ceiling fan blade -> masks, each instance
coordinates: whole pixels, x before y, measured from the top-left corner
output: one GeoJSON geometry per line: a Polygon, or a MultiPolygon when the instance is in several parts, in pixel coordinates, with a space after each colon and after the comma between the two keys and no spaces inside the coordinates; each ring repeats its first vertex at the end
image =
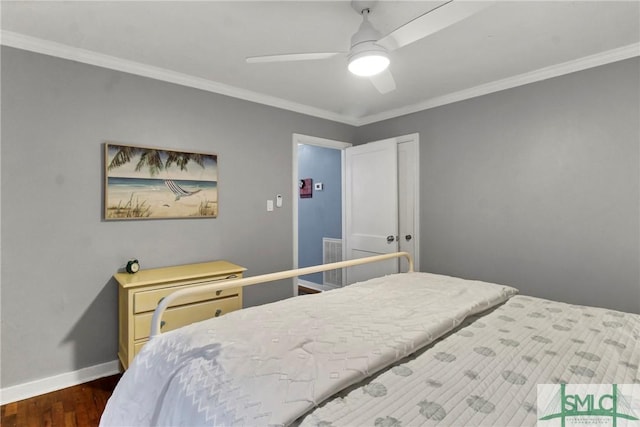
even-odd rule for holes
{"type": "Polygon", "coordinates": [[[368,77],[372,83],[381,94],[385,94],[392,91],[396,89],[395,81],[391,73],[388,68],[382,72],[373,76],[368,77]]]}
{"type": "Polygon", "coordinates": [[[315,60],[330,58],[331,57],[342,54],[342,52],[320,52],[318,53],[301,53],[291,54],[271,55],[263,56],[247,57],[246,60],[247,63],[258,63],[281,62],[315,60]]]}
{"type": "Polygon", "coordinates": [[[407,45],[435,33],[464,19],[486,8],[494,3],[493,1],[467,1],[451,0],[416,18],[375,42],[389,50],[393,50],[407,45]]]}

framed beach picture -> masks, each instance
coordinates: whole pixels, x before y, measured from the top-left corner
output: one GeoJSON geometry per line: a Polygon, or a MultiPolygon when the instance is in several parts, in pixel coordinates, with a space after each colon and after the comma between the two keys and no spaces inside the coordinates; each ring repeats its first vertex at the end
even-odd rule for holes
{"type": "Polygon", "coordinates": [[[218,163],[216,154],[187,152],[156,148],[142,147],[110,143],[105,143],[105,220],[112,220],[178,218],[216,218],[218,213],[218,163]]]}

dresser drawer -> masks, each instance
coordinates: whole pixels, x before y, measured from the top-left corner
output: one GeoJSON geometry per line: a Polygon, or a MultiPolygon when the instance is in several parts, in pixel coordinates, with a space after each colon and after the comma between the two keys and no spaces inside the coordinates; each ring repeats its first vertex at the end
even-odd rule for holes
{"type": "MultiPolygon", "coordinates": [[[[155,310],[161,299],[175,291],[186,288],[184,286],[172,287],[154,290],[137,292],[134,297],[134,313],[142,313],[155,310]]],[[[220,298],[237,295],[241,292],[241,288],[232,288],[223,290],[211,291],[210,293],[194,296],[186,297],[169,306],[182,305],[215,298],[220,298]]],[[[204,285],[210,283],[214,283],[218,280],[213,280],[200,283],[197,285],[204,285]]],[[[220,281],[227,280],[227,275],[220,279],[220,281]]],[[[232,275],[238,278],[243,277],[240,275],[232,275]]]]}
{"type": "MultiPolygon", "coordinates": [[[[236,296],[210,301],[192,304],[169,309],[164,314],[162,318],[163,324],[160,331],[165,332],[196,322],[225,314],[232,311],[241,309],[240,297],[236,296]]],[[[134,339],[137,340],[147,338],[150,333],[153,312],[148,313],[138,314],[134,316],[134,339]]]]}
{"type": "Polygon", "coordinates": [[[134,350],[133,357],[134,357],[139,353],[142,348],[149,340],[148,339],[143,341],[135,343],[134,346],[134,350]]]}

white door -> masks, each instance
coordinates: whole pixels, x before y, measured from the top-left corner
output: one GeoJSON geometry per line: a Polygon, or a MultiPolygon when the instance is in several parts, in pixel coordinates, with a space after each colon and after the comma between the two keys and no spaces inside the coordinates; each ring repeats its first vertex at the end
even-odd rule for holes
{"type": "MultiPolygon", "coordinates": [[[[397,252],[399,248],[398,241],[398,185],[397,140],[394,138],[346,148],[345,197],[345,253],[347,260],[382,254],[397,252]]],[[[346,272],[346,284],[350,284],[370,278],[398,272],[398,260],[391,260],[377,263],[349,268],[346,272]]]]}

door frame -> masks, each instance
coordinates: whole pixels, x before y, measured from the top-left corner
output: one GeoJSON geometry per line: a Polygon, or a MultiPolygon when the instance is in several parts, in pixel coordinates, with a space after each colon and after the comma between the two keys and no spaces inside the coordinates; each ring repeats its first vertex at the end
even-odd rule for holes
{"type": "Polygon", "coordinates": [[[403,135],[396,138],[398,145],[402,143],[410,143],[414,146],[415,150],[414,154],[415,180],[413,199],[414,199],[414,223],[413,225],[414,251],[413,255],[414,271],[420,271],[420,239],[421,235],[420,230],[420,153],[420,144],[419,133],[413,133],[411,134],[403,135]]]}
{"type": "MultiPolygon", "coordinates": [[[[346,197],[345,190],[345,149],[354,144],[350,143],[322,138],[302,134],[292,133],[292,192],[293,243],[293,268],[298,269],[298,193],[299,189],[298,184],[298,144],[313,145],[341,150],[341,171],[342,193],[342,234],[344,240],[345,230],[345,201],[346,197]]],[[[413,261],[415,271],[420,271],[420,174],[420,148],[419,133],[413,133],[395,137],[397,144],[411,142],[415,143],[416,154],[415,158],[416,182],[414,189],[414,231],[415,245],[413,261]]],[[[298,296],[298,280],[296,276],[293,281],[293,295],[298,296]]],[[[345,245],[343,245],[343,256],[345,249],[345,245]]]]}
{"type": "MultiPolygon", "coordinates": [[[[292,197],[293,229],[293,268],[298,269],[298,224],[299,220],[298,213],[298,174],[299,170],[298,161],[298,144],[317,146],[341,150],[341,176],[342,198],[342,234],[344,237],[344,217],[345,187],[345,155],[344,150],[348,147],[352,147],[351,143],[294,133],[292,136],[292,148],[293,152],[292,159],[292,197]]],[[[298,296],[298,277],[293,278],[293,295],[298,296]]]]}

